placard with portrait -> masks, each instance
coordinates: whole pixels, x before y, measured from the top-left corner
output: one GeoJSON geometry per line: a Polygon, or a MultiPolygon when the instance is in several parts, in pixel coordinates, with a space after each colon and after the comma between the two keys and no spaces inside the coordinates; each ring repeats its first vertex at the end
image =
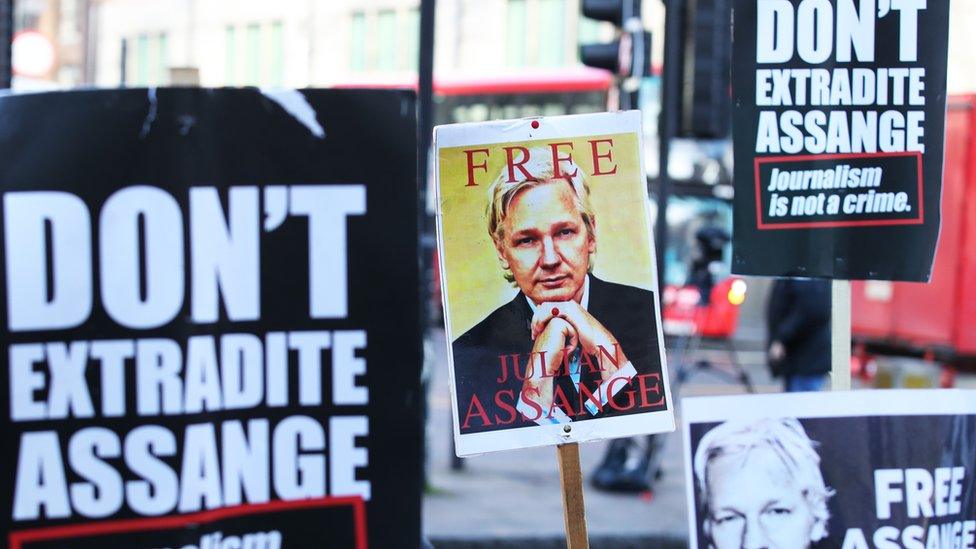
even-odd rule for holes
{"type": "Polygon", "coordinates": [[[717,549],[756,547],[869,549],[903,547],[909,549],[974,546],[976,542],[976,391],[915,389],[799,393],[682,398],[686,485],[689,508],[690,546],[717,549]]]}
{"type": "Polygon", "coordinates": [[[550,117],[443,126],[435,128],[438,237],[451,382],[455,442],[458,455],[668,431],[675,428],[661,335],[655,260],[642,155],[640,112],[629,112],[550,117]]]}

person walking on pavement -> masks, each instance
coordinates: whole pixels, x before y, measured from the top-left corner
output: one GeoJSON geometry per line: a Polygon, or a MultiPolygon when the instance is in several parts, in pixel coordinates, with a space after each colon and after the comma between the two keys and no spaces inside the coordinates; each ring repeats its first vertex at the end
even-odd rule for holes
{"type": "Polygon", "coordinates": [[[825,386],[826,375],[830,370],[830,315],[831,293],[829,281],[808,279],[776,279],[767,306],[767,322],[769,338],[768,355],[769,365],[774,376],[784,378],[784,389],[789,392],[821,390],[825,386]]]}

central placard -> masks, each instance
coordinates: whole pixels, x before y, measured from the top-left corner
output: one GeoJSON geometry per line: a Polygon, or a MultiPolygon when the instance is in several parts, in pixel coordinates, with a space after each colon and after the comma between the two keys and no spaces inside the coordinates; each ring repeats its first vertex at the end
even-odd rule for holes
{"type": "Polygon", "coordinates": [[[446,329],[451,346],[452,390],[458,455],[671,430],[673,425],[658,311],[657,284],[642,161],[638,112],[531,119],[438,127],[436,131],[440,247],[445,295],[446,329]]]}

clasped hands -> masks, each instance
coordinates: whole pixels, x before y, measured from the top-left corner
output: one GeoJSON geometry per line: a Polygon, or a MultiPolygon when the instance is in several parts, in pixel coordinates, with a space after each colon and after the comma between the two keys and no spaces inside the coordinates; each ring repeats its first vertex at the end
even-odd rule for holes
{"type": "Polygon", "coordinates": [[[531,336],[534,342],[523,384],[523,393],[530,395],[545,409],[550,409],[553,401],[554,378],[551,374],[560,368],[565,355],[578,348],[591,357],[595,356],[600,365],[601,381],[609,380],[628,361],[614,336],[595,318],[576,301],[545,302],[536,307],[531,324],[531,336]],[[606,360],[605,353],[616,356],[614,361],[606,360]]]}

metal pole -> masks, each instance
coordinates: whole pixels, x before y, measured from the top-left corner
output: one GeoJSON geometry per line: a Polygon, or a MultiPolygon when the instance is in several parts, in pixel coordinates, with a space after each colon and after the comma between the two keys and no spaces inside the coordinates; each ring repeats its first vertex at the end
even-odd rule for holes
{"type": "Polygon", "coordinates": [[[13,75],[12,62],[12,44],[14,29],[14,7],[13,0],[0,0],[0,89],[8,89],[12,87],[12,79],[13,75]]]}
{"type": "Polygon", "coordinates": [[[127,84],[127,76],[128,42],[126,38],[122,38],[120,46],[120,73],[119,88],[125,88],[127,84]]]}
{"type": "Polygon", "coordinates": [[[421,264],[422,268],[420,295],[422,300],[421,307],[421,324],[424,334],[431,318],[430,303],[431,299],[430,284],[432,277],[433,253],[436,247],[431,216],[426,211],[429,170],[429,162],[433,123],[433,81],[435,14],[435,0],[421,0],[418,75],[418,191],[419,202],[418,206],[419,220],[421,264]]]}
{"type": "Polygon", "coordinates": [[[646,75],[644,68],[650,64],[644,58],[644,42],[643,23],[641,17],[642,0],[625,0],[624,5],[625,11],[622,18],[623,32],[631,37],[631,75],[621,80],[620,85],[621,106],[622,110],[640,109],[639,97],[640,83],[646,75]]]}
{"type": "Polygon", "coordinates": [[[97,16],[95,0],[84,0],[82,5],[84,10],[85,15],[83,29],[83,41],[84,45],[83,64],[83,76],[82,84],[91,85],[95,83],[96,48],[97,40],[96,41],[97,31],[96,18],[97,16]]]}
{"type": "MultiPolygon", "coordinates": [[[[430,309],[432,300],[431,285],[433,278],[433,255],[436,245],[433,220],[426,210],[429,173],[430,151],[434,121],[433,112],[433,82],[436,0],[420,0],[420,29],[418,75],[418,179],[420,246],[420,262],[422,270],[420,294],[421,300],[421,323],[423,335],[427,334],[427,328],[433,316],[430,309]]],[[[453,434],[450,438],[451,449],[452,469],[458,470],[463,467],[463,461],[453,453],[453,434]]],[[[426,464],[423,475],[426,483],[426,464]]],[[[426,402],[426,387],[423,395],[426,402]]]]}
{"type": "Polygon", "coordinates": [[[659,287],[664,287],[664,259],[668,241],[668,232],[666,215],[671,183],[668,168],[671,138],[675,134],[678,110],[679,88],[681,72],[680,62],[681,56],[681,14],[682,0],[662,0],[665,6],[665,29],[664,58],[661,89],[661,108],[659,118],[659,168],[657,202],[658,210],[655,229],[655,241],[659,287]]]}
{"type": "Polygon", "coordinates": [[[433,231],[433,222],[426,210],[429,172],[429,162],[433,123],[433,81],[435,22],[435,0],[421,0],[420,12],[418,81],[418,187],[420,222],[420,243],[422,272],[421,289],[422,307],[424,332],[431,316],[429,310],[431,298],[430,287],[433,259],[432,254],[436,247],[433,231]]]}
{"type": "MultiPolygon", "coordinates": [[[[434,54],[435,0],[421,0],[420,13],[420,52],[418,67],[418,145],[420,156],[418,160],[419,188],[422,204],[426,204],[425,200],[427,188],[428,166],[428,155],[431,142],[431,135],[433,124],[433,74],[434,54]]],[[[425,233],[428,228],[426,221],[422,226],[425,233]]]]}

